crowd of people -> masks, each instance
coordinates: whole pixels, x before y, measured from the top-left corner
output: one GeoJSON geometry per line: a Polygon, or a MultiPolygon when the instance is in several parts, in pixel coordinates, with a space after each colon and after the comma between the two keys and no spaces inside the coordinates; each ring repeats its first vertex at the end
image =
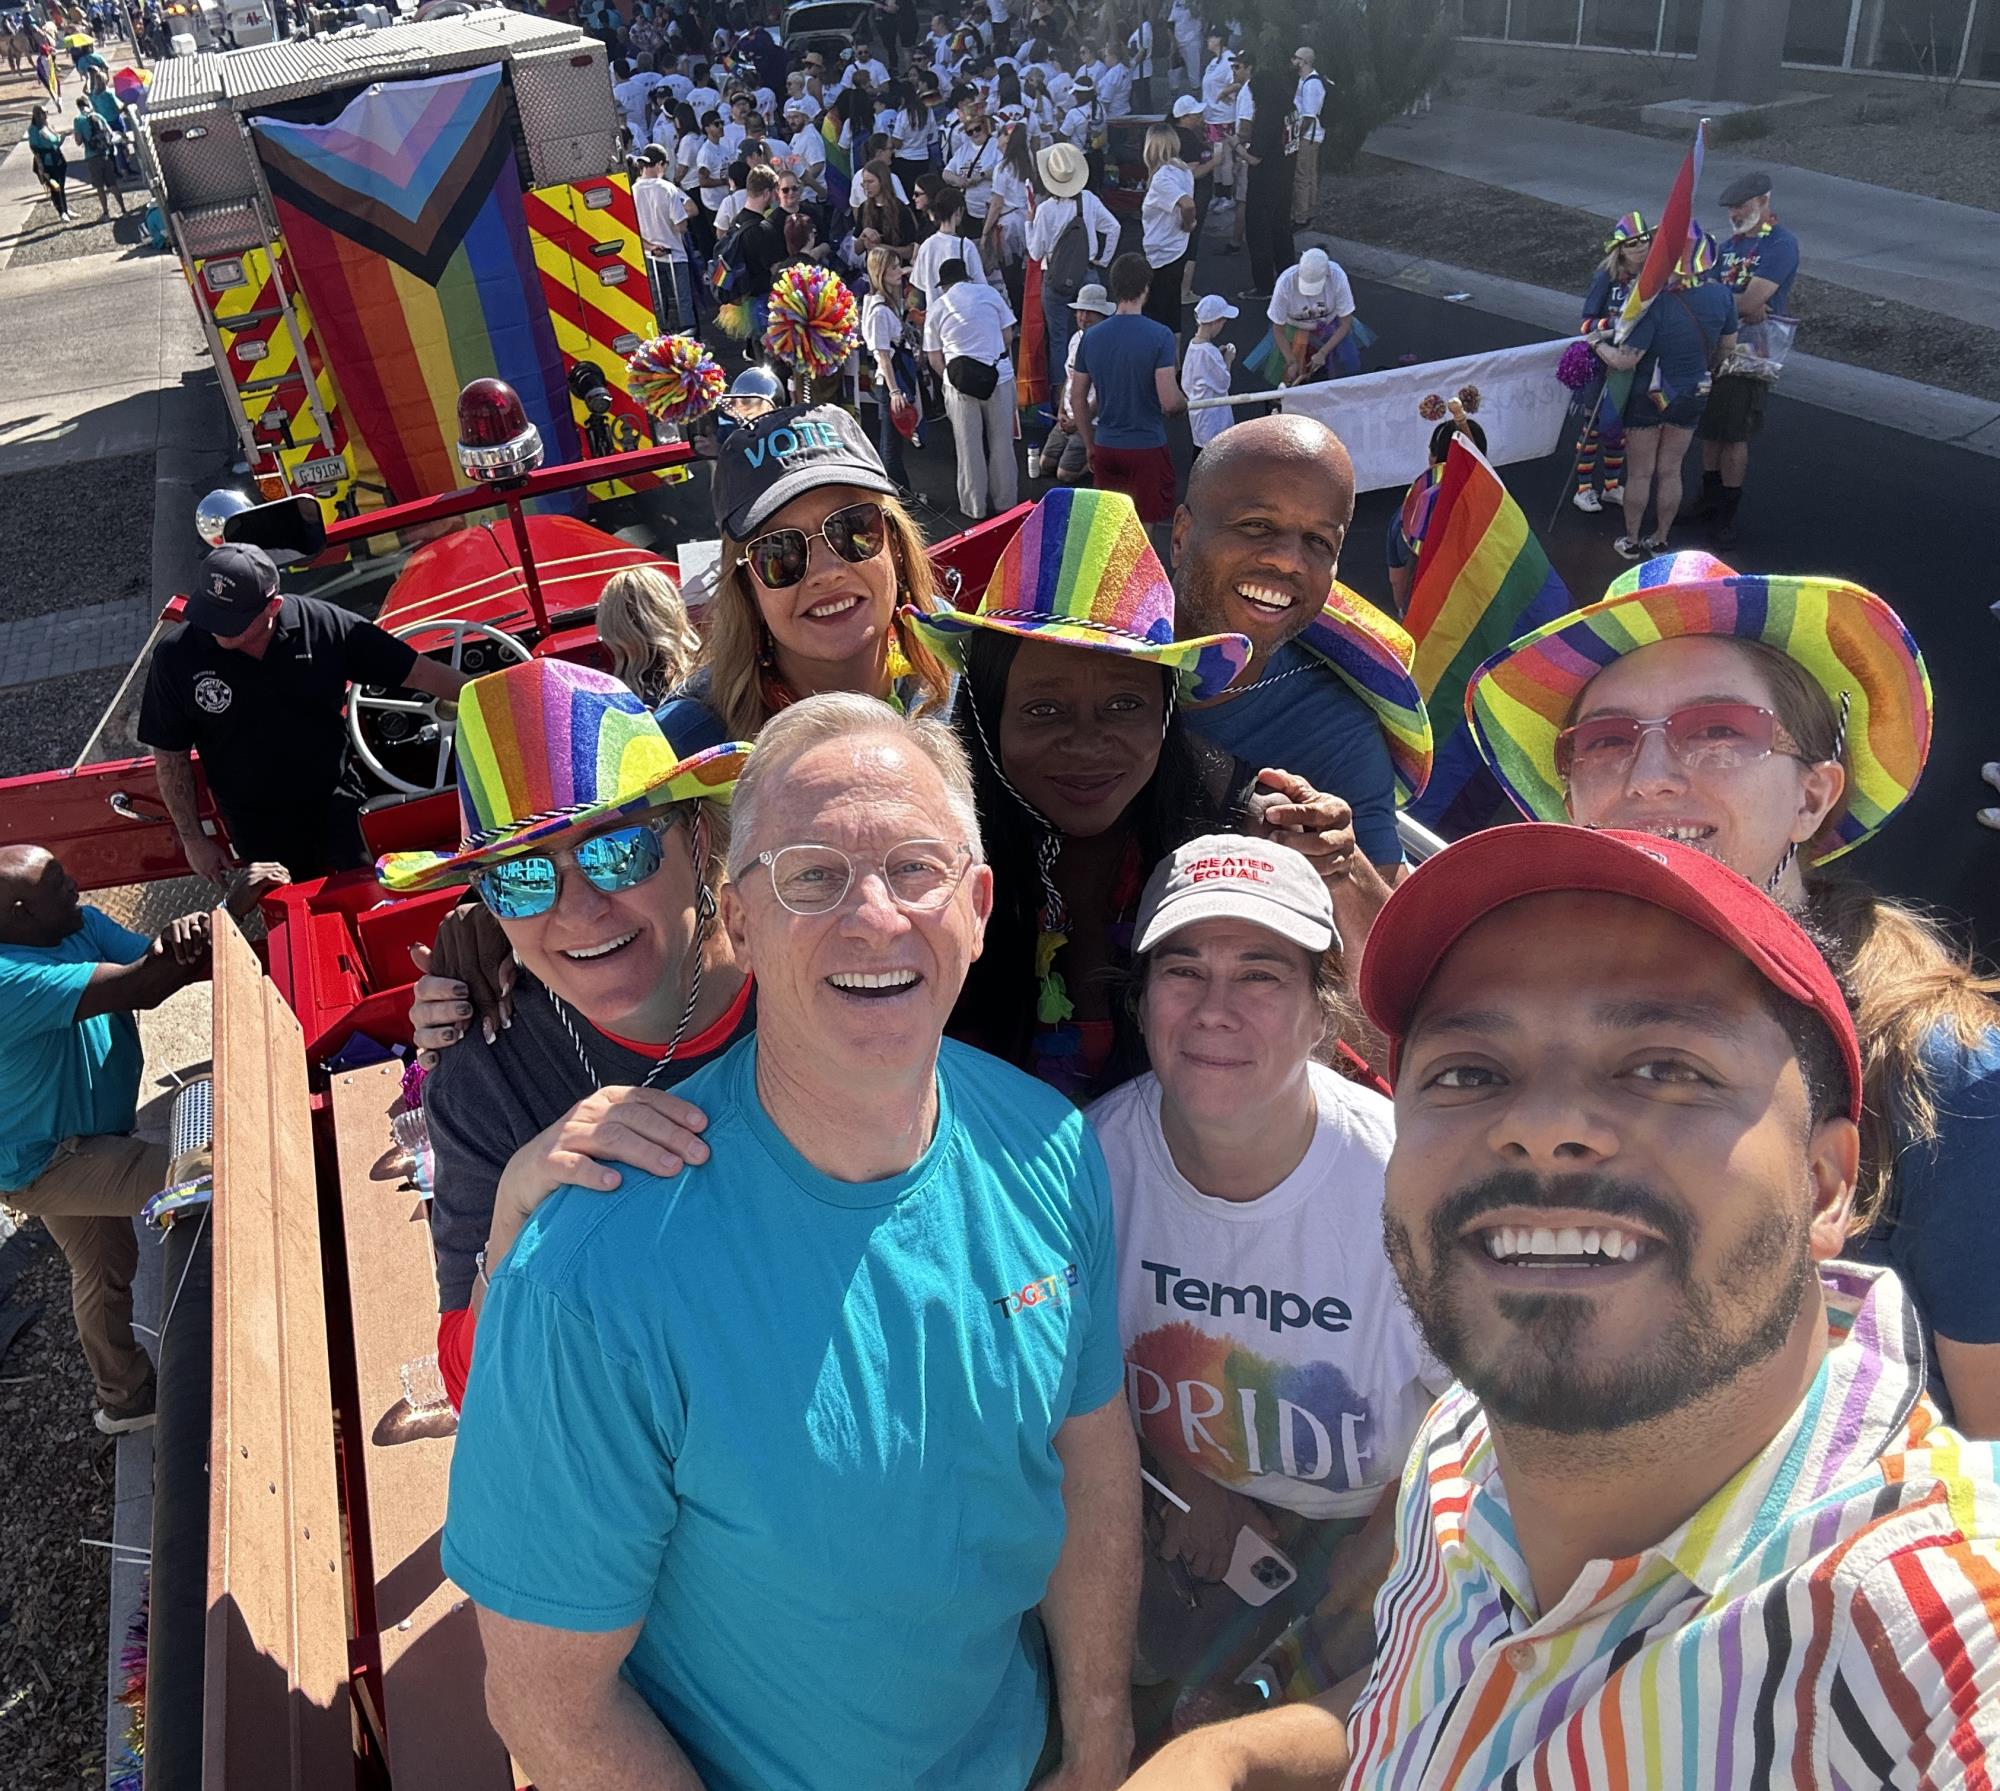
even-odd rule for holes
{"type": "MultiPolygon", "coordinates": [[[[708,474],[720,563],[697,616],[658,568],[614,578],[597,617],[613,671],[542,657],[466,682],[335,607],[284,594],[258,549],[221,547],[150,667],[141,725],[190,864],[246,906],[271,882],[365,864],[339,703],[349,679],[457,702],[459,838],[372,867],[389,898],[467,886],[428,953],[410,1017],[431,1146],[440,1377],[460,1414],[442,1562],[478,1608],[489,1713],[538,1786],[1232,1788],[1530,1783],[1978,1784],[2000,1746],[2000,1230],[1983,1208],[2000,1126],[2000,987],[1949,925],[1834,868],[1911,797],[1932,741],[1931,683],[1891,603],[1838,577],[1752,573],[1663,545],[1690,431],[1714,464],[1697,506],[1732,525],[1763,390],[1727,345],[1782,304],[1797,258],[1762,185],[1735,194],[1717,282],[1692,262],[1620,345],[1610,331],[1650,233],[1621,219],[1583,320],[1625,396],[1585,438],[1577,497],[1622,503],[1631,568],[1597,599],[1493,654],[1467,690],[1472,741],[1520,817],[1407,863],[1396,813],[1427,781],[1432,744],[1408,634],[1338,580],[1356,493],[1339,438],[1304,415],[1201,425],[1184,480],[1166,450],[1165,418],[1230,382],[1229,300],[1188,284],[1202,214],[1230,190],[1288,384],[1357,365],[1355,303],[1338,265],[1288,239],[1314,200],[1306,54],[1270,77],[1178,3],[1169,46],[1084,39],[1047,0],[956,26],[886,0],[875,43],[798,71],[679,9],[584,17],[615,39],[659,304],[698,325],[702,291],[825,249],[860,267],[878,415],[747,389],[708,474]],[[1018,522],[984,588],[949,603],[910,501],[900,424],[938,384],[969,517],[1016,506],[1014,336],[1032,292],[1046,327],[1053,418],[1027,469],[1053,482],[1018,522]],[[1169,96],[1172,64],[1191,86],[1149,136],[1140,247],[1126,251],[1093,188],[1097,112],[1169,96]],[[242,869],[203,828],[188,753],[198,750],[242,869]]],[[[118,1237],[161,1166],[130,1133],[139,1067],[131,1015],[206,971],[201,925],[143,940],[93,911],[47,852],[0,854],[0,1181],[63,1242],[106,1430],[145,1422],[153,1398],[118,1237]]],[[[1421,488],[1397,523],[1404,559],[1422,551],[1421,488]]]]}

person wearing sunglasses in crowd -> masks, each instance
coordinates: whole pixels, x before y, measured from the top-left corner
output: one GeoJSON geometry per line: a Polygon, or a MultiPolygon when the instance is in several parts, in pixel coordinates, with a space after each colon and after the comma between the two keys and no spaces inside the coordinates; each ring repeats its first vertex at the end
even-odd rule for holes
{"type": "Polygon", "coordinates": [[[1929,675],[1908,630],[1880,597],[1832,578],[1740,576],[1708,554],[1680,552],[1626,572],[1600,602],[1519,639],[1479,669],[1467,690],[1476,741],[1508,794],[1530,817],[1657,833],[1711,854],[1765,890],[1812,929],[1851,989],[1866,1065],[1862,1160],[1854,1223],[1857,1253],[1897,1269],[1931,1333],[1940,1394],[1961,1430],[2000,1437],[2000,1227],[1992,1220],[1992,1169],[2000,1146],[2000,980],[1977,973],[1966,949],[1923,913],[1822,868],[1878,831],[1910,795],[1930,750],[1932,715],[1929,675]]]}
{"type": "Polygon", "coordinates": [[[1325,876],[1339,877],[1355,843],[1346,806],[1281,769],[1244,765],[1193,740],[1179,706],[1227,687],[1249,657],[1249,641],[1236,633],[1175,639],[1172,588],[1128,496],[1110,491],[1056,489],[1043,498],[1004,550],[977,611],[903,612],[908,623],[963,675],[952,718],[973,764],[997,889],[987,948],[969,977],[952,1033],[1021,1066],[1082,1102],[1144,1068],[1142,1044],[1114,985],[1128,966],[1134,918],[1147,873],[1190,836],[1250,826],[1296,844],[1325,876]]]}
{"type": "Polygon", "coordinates": [[[724,805],[749,748],[733,742],[690,754],[675,748],[643,702],[608,675],[564,661],[540,658],[472,681],[460,702],[458,755],[462,840],[453,852],[389,854],[377,867],[384,886],[401,896],[469,880],[513,964],[510,1022],[481,1045],[442,1053],[422,1092],[436,1167],[430,1218],[440,1296],[439,1369],[454,1400],[462,1397],[486,1282],[526,1217],[558,1183],[617,1186],[609,1161],[662,1172],[701,1155],[699,1113],[663,1091],[747,1033],[753,1022],[750,982],[732,962],[715,916],[727,831],[724,805]]]}
{"type": "Polygon", "coordinates": [[[537,1783],[756,1791],[783,1786],[1109,1790],[1123,1779],[1132,1740],[1127,1688],[1138,1573],[1139,1462],[1122,1395],[1110,1199],[1102,1156],[1082,1116],[1021,1073],[940,1036],[981,940],[993,893],[964,756],[944,725],[849,691],[806,698],[772,721],[737,784],[722,913],[734,958],[759,984],[759,1028],[683,1086],[710,1116],[711,1155],[668,1184],[636,1163],[615,1193],[560,1192],[539,1209],[494,1279],[455,1450],[441,1561],[478,1608],[487,1707],[508,1749],[537,1783]]]}
{"type": "Polygon", "coordinates": [[[936,588],[935,574],[916,525],[897,498],[895,483],[853,415],[835,405],[781,408],[730,434],[715,464],[712,501],[723,546],[712,598],[706,607],[704,653],[695,675],[660,711],[661,724],[677,743],[692,751],[730,739],[753,739],[771,716],[802,696],[836,690],[858,691],[916,713],[943,707],[951,692],[948,672],[897,616],[898,605],[928,608],[936,588]]]}

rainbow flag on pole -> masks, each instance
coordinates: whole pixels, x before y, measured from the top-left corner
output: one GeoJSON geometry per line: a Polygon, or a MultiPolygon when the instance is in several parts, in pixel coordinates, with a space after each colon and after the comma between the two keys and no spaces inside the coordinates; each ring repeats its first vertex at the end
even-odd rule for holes
{"type": "Polygon", "coordinates": [[[854,173],[854,162],[848,131],[829,114],[823,114],[818,123],[824,150],[829,212],[836,214],[850,206],[854,173]]]}
{"type": "Polygon", "coordinates": [[[1465,718],[1465,689],[1476,667],[1507,643],[1577,607],[1498,473],[1462,434],[1453,438],[1420,549],[1405,627],[1417,643],[1412,672],[1432,719],[1435,755],[1429,784],[1408,811],[1418,820],[1436,827],[1484,768],[1465,718]]]}
{"type": "Polygon", "coordinates": [[[1647,258],[1625,301],[1615,326],[1614,340],[1621,344],[1658,294],[1664,290],[1677,265],[1688,251],[1694,230],[1693,209],[1703,158],[1707,120],[1699,121],[1693,143],[1683,161],[1653,235],[1647,258]]]}

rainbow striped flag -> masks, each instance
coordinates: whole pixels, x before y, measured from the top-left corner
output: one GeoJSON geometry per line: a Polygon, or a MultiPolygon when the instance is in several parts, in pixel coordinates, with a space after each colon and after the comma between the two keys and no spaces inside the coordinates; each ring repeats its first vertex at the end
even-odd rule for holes
{"type": "Polygon", "coordinates": [[[559,352],[529,238],[514,150],[509,93],[496,65],[424,80],[370,85],[326,125],[255,116],[250,128],[278,213],[291,271],[309,303],[318,340],[331,360],[343,405],[397,501],[465,484],[456,457],[458,392],[476,377],[500,377],[512,385],[542,436],[547,464],[572,462],[581,452],[559,352]]]}
{"type": "Polygon", "coordinates": [[[824,149],[829,209],[836,214],[850,206],[854,171],[853,157],[846,130],[830,115],[823,115],[818,122],[824,149]]]}
{"type": "Polygon", "coordinates": [[[1614,341],[1622,343],[1656,297],[1661,293],[1691,244],[1694,229],[1693,208],[1705,147],[1706,120],[1701,121],[1668,197],[1641,271],[1628,293],[1615,325],[1614,341]]]}
{"type": "Polygon", "coordinates": [[[1463,435],[1456,435],[1438,481],[1418,559],[1405,627],[1417,643],[1412,672],[1430,713],[1435,755],[1429,784],[1408,810],[1415,819],[1436,827],[1485,770],[1465,718],[1465,689],[1476,667],[1510,641],[1578,607],[1497,472],[1463,435]]]}

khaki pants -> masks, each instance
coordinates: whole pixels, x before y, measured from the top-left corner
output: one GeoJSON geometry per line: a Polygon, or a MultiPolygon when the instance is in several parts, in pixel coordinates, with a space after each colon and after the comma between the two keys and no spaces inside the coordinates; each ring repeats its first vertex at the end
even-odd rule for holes
{"type": "Polygon", "coordinates": [[[1295,159],[1295,173],[1292,203],[1293,223],[1304,226],[1312,222],[1317,206],[1319,142],[1314,139],[1299,143],[1295,159]]]}
{"type": "Polygon", "coordinates": [[[154,1368],[132,1332],[132,1283],[139,1257],[132,1221],[147,1200],[161,1189],[167,1169],[167,1146],[130,1135],[94,1135],[64,1139],[47,1168],[27,1188],[0,1196],[11,1208],[41,1218],[67,1260],[71,1277],[74,1320],[101,1405],[125,1407],[142,1391],[154,1368]]]}

